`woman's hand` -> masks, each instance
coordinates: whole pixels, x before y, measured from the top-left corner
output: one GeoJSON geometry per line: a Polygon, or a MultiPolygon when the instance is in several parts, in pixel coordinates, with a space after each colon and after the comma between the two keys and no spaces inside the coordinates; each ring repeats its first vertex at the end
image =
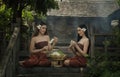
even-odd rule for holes
{"type": "Polygon", "coordinates": [[[74,41],[72,39],[68,48],[69,52],[71,49],[72,51],[75,46],[76,42],[74,41]]]}
{"type": "Polygon", "coordinates": [[[70,48],[73,46],[75,46],[76,42],[73,40],[71,40],[69,47],[70,48]]]}
{"type": "Polygon", "coordinates": [[[43,49],[43,51],[48,51],[48,46],[44,46],[43,49]]]}
{"type": "Polygon", "coordinates": [[[57,43],[58,42],[58,38],[56,37],[52,38],[54,39],[53,43],[57,43]]]}
{"type": "Polygon", "coordinates": [[[53,43],[49,43],[51,44],[51,47],[49,48],[50,52],[54,47],[57,42],[58,42],[58,38],[56,37],[53,38],[53,43]]]}
{"type": "Polygon", "coordinates": [[[77,43],[73,40],[71,40],[71,44],[74,45],[77,43]]]}

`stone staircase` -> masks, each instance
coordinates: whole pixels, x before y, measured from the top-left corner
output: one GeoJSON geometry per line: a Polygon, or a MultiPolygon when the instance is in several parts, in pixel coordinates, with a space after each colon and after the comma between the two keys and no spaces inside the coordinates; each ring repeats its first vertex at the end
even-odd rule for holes
{"type": "Polygon", "coordinates": [[[84,74],[86,70],[86,68],[83,69],[85,70],[81,70],[81,68],[77,68],[67,67],[35,67],[27,68],[19,67],[18,69],[19,71],[17,73],[17,77],[83,77],[84,74]]]}
{"type": "MultiPolygon", "coordinates": [[[[87,69],[86,67],[77,67],[79,68],[71,67],[54,67],[52,66],[48,67],[44,67],[36,66],[27,68],[19,66],[18,66],[17,70],[16,77],[84,77],[82,76],[86,74],[84,73],[88,70],[87,69]]],[[[63,51],[65,51],[63,52],[69,56],[69,57],[74,55],[70,52],[69,53],[66,47],[58,47],[63,51]]],[[[21,56],[20,59],[22,60],[24,58],[28,58],[25,56],[21,56]]]]}

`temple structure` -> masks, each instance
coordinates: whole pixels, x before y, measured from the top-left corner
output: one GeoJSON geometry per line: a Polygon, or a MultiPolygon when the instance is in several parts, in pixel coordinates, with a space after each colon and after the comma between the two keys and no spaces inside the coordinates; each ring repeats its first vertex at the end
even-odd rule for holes
{"type": "Polygon", "coordinates": [[[111,27],[110,23],[112,19],[109,18],[109,14],[110,15],[114,12],[119,9],[119,7],[116,1],[117,0],[55,0],[58,1],[59,7],[59,9],[51,10],[49,10],[48,14],[47,12],[48,17],[47,15],[47,22],[49,26],[48,25],[49,32],[51,36],[51,37],[56,36],[59,38],[59,43],[70,43],[68,42],[72,39],[76,40],[77,35],[76,31],[76,27],[81,24],[86,24],[88,26],[88,30],[90,28],[92,28],[93,32],[94,33],[98,34],[105,33],[109,33],[111,31],[111,27]]]}

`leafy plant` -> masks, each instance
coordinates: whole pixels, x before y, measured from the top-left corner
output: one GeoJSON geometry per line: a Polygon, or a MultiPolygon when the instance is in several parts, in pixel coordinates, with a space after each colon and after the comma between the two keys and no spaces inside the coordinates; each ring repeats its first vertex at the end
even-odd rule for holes
{"type": "MultiPolygon", "coordinates": [[[[110,59],[114,57],[111,57],[112,56],[107,53],[109,53],[107,49],[106,51],[107,48],[110,44],[111,43],[107,40],[106,40],[103,42],[105,46],[104,45],[105,49],[105,53],[104,51],[96,51],[95,56],[93,58],[89,58],[88,61],[88,66],[89,64],[88,69],[89,70],[85,73],[87,74],[86,77],[119,77],[120,75],[120,61],[118,60],[114,60],[110,59]]],[[[117,56],[113,56],[115,57],[117,56]]]]}
{"type": "Polygon", "coordinates": [[[10,12],[11,14],[11,9],[9,9],[5,8],[5,4],[1,4],[0,9],[0,28],[1,32],[5,33],[3,34],[5,35],[0,37],[7,39],[5,40],[9,40],[11,35],[10,21],[11,17],[10,12]]]}
{"type": "Polygon", "coordinates": [[[120,7],[120,0],[117,0],[117,1],[120,7]]]}
{"type": "Polygon", "coordinates": [[[119,72],[120,68],[120,61],[110,61],[105,59],[106,55],[105,54],[101,54],[99,53],[94,57],[96,58],[92,58],[92,59],[89,63],[89,67],[88,65],[89,69],[86,73],[87,75],[85,76],[90,77],[119,77],[120,75],[120,70],[119,72]]]}
{"type": "Polygon", "coordinates": [[[120,27],[118,26],[117,26],[113,28],[113,33],[115,36],[112,40],[111,42],[117,46],[118,47],[120,47],[120,27]]]}

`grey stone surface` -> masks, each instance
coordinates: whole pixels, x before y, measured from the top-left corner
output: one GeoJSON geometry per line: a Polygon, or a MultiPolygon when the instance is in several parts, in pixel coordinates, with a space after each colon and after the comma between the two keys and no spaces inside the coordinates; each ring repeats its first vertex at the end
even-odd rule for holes
{"type": "Polygon", "coordinates": [[[40,66],[36,67],[26,68],[21,67],[17,68],[19,69],[18,73],[21,74],[31,74],[42,73],[46,73],[44,72],[49,73],[79,73],[80,72],[80,68],[66,67],[38,67],[40,66]]]}
{"type": "Polygon", "coordinates": [[[77,20],[70,17],[66,18],[67,17],[47,17],[47,22],[49,25],[48,24],[49,33],[51,37],[51,38],[55,36],[57,36],[59,38],[58,42],[61,43],[69,43],[71,39],[76,40],[77,35],[76,30],[77,25],[76,21],[77,20]]]}
{"type": "Polygon", "coordinates": [[[63,17],[64,18],[60,17],[62,18],[58,17],[52,19],[52,17],[50,17],[46,20],[48,20],[49,27],[48,25],[49,32],[51,36],[51,38],[55,36],[56,36],[60,39],[59,40],[58,39],[59,43],[67,43],[72,39],[76,40],[76,34],[77,34],[75,30],[76,30],[76,25],[74,25],[73,21],[74,23],[76,21],[70,18],[67,19],[63,17]],[[73,22],[71,22],[72,20],[73,22]]]}
{"type": "Polygon", "coordinates": [[[86,24],[88,27],[88,31],[90,27],[93,28],[93,32],[96,33],[100,33],[98,34],[105,33],[109,33],[111,29],[111,27],[108,22],[108,18],[106,17],[77,17],[63,16],[65,17],[61,16],[48,16],[47,19],[49,33],[52,39],[53,36],[57,36],[58,38],[58,43],[61,43],[65,45],[70,43],[70,40],[76,40],[77,38],[77,30],[76,30],[78,26],[78,25],[82,24],[86,24]]]}
{"type": "Polygon", "coordinates": [[[17,77],[83,77],[83,74],[79,73],[47,73],[43,72],[45,73],[32,74],[25,74],[21,75],[23,74],[17,75],[17,77]]]}
{"type": "Polygon", "coordinates": [[[63,0],[61,1],[59,0],[58,5],[59,3],[59,9],[55,10],[50,10],[48,13],[48,15],[63,16],[71,16],[86,17],[94,17],[98,16],[102,17],[106,17],[113,12],[119,8],[118,5],[115,0],[63,0]]]}

